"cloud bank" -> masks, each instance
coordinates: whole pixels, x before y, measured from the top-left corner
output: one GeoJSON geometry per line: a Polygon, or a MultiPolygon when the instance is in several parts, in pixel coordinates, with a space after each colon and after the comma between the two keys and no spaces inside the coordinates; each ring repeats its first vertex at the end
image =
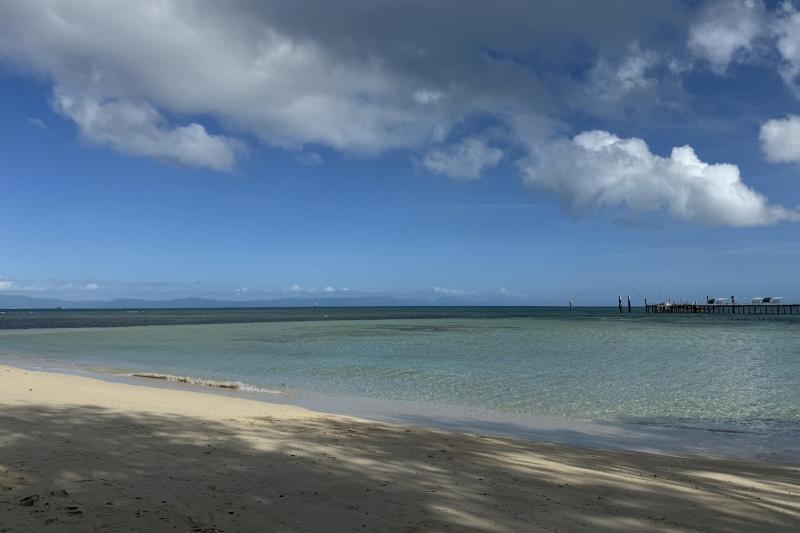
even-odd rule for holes
{"type": "Polygon", "coordinates": [[[680,5],[670,1],[648,7],[635,0],[621,0],[602,7],[571,0],[547,6],[512,1],[495,6],[483,2],[447,0],[433,4],[417,0],[394,4],[346,0],[334,4],[313,0],[224,3],[211,0],[142,0],[138,2],[78,0],[10,0],[0,4],[0,59],[53,82],[55,110],[75,122],[85,139],[123,152],[216,169],[229,169],[240,154],[232,137],[255,138],[271,146],[297,151],[306,145],[320,145],[351,154],[372,155],[391,149],[427,150],[428,143],[444,141],[454,125],[480,112],[521,123],[548,114],[568,83],[567,74],[543,77],[534,66],[515,59],[534,50],[556,60],[570,56],[577,41],[595,49],[623,48],[652,32],[665,20],[674,21],[680,5]],[[226,135],[211,133],[209,123],[225,130],[226,135]],[[639,17],[635,27],[625,22],[630,17],[639,17]]]}
{"type": "Polygon", "coordinates": [[[50,280],[37,282],[16,280],[0,277],[0,293],[31,293],[35,294],[44,292],[59,293],[70,293],[91,292],[99,290],[102,286],[96,282],[56,281],[50,280]]]}
{"type": "Polygon", "coordinates": [[[525,182],[557,193],[573,208],[621,206],[632,211],[662,211],[682,221],[721,225],[761,225],[797,219],[794,211],[769,204],[763,196],[744,185],[736,165],[704,164],[689,147],[676,148],[669,157],[654,156],[642,139],[621,139],[608,132],[587,132],[570,139],[562,138],[571,116],[607,117],[663,107],[671,113],[680,102],[680,83],[673,83],[668,99],[661,90],[666,73],[675,77],[685,68],[678,56],[694,55],[722,74],[734,62],[755,60],[765,39],[778,51],[781,74],[789,85],[800,73],[800,17],[790,5],[768,11],[759,0],[713,3],[698,10],[673,0],[654,3],[637,0],[487,3],[475,0],[385,2],[299,0],[225,3],[212,0],[40,0],[10,0],[0,3],[0,60],[52,84],[51,108],[75,124],[82,139],[123,153],[219,171],[230,171],[254,143],[294,152],[300,164],[323,165],[320,147],[360,158],[400,149],[413,154],[426,170],[454,179],[473,180],[505,162],[519,159],[525,182]],[[690,26],[681,51],[669,50],[663,28],[683,29],[690,26]],[[499,137],[487,134],[488,124],[503,132],[499,137]]]}

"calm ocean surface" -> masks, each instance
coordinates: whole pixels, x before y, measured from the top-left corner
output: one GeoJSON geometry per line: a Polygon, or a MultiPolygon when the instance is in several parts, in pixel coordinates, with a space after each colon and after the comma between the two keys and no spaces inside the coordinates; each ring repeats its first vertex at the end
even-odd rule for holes
{"type": "Polygon", "coordinates": [[[422,420],[425,414],[442,413],[460,420],[507,421],[509,425],[535,419],[593,421],[611,426],[652,428],[656,437],[661,429],[710,432],[734,446],[728,434],[760,448],[752,454],[794,456],[800,437],[800,317],[670,315],[620,314],[614,309],[480,308],[407,308],[337,309],[306,309],[109,311],[7,311],[0,315],[0,359],[118,372],[154,372],[208,379],[237,381],[255,388],[282,392],[302,403],[302,398],[315,398],[316,404],[396,405],[395,412],[408,411],[408,420],[422,420]]]}

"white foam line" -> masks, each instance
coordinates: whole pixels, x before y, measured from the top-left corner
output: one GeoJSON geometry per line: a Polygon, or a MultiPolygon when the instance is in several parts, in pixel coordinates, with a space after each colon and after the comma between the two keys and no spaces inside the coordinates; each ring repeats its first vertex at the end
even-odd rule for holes
{"type": "Polygon", "coordinates": [[[132,377],[154,379],[210,387],[261,393],[265,393],[291,397],[291,395],[284,391],[268,389],[237,381],[212,380],[210,379],[198,378],[161,373],[145,372],[135,372],[127,375],[132,377]]]}

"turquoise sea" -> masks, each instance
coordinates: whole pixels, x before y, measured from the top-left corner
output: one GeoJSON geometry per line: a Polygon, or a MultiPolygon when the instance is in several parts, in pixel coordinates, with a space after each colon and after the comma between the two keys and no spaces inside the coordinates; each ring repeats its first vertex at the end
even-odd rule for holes
{"type": "Polygon", "coordinates": [[[191,310],[4,311],[0,316],[0,360],[31,367],[101,372],[110,376],[146,372],[240,383],[241,390],[268,400],[292,402],[319,409],[482,432],[526,435],[563,442],[670,451],[687,451],[800,459],[800,316],[673,315],[619,314],[615,308],[477,308],[360,308],[191,310]]]}

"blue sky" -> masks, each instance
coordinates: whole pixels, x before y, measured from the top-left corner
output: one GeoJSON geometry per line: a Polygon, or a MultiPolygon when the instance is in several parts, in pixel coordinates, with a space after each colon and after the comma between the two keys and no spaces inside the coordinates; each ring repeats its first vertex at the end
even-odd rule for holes
{"type": "Polygon", "coordinates": [[[375,294],[432,299],[448,295],[488,303],[553,304],[613,304],[620,293],[634,298],[779,295],[799,297],[800,159],[800,17],[792,3],[708,2],[611,3],[602,10],[594,3],[544,7],[502,2],[491,8],[466,1],[456,13],[421,2],[398,5],[349,1],[334,6],[318,2],[244,4],[221,11],[218,2],[143,1],[133,12],[113,2],[51,0],[43,3],[7,2],[0,9],[0,206],[0,293],[83,299],[196,296],[236,299],[375,294]]]}

